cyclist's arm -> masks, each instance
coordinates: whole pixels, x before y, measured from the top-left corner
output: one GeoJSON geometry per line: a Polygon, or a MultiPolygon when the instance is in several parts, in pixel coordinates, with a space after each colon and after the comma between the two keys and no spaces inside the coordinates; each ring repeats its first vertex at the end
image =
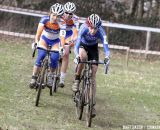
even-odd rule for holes
{"type": "Polygon", "coordinates": [[[75,44],[74,52],[77,57],[79,54],[79,50],[81,38],[81,34],[79,34],[75,44]]]}
{"type": "Polygon", "coordinates": [[[100,34],[100,38],[103,45],[104,50],[105,54],[105,56],[109,57],[110,53],[108,46],[108,39],[106,33],[102,27],[99,28],[100,34]]]}
{"type": "Polygon", "coordinates": [[[66,30],[65,29],[61,29],[60,32],[60,36],[61,46],[64,47],[65,43],[66,30]]]}
{"type": "Polygon", "coordinates": [[[63,48],[65,44],[66,30],[66,22],[63,21],[63,19],[60,19],[60,37],[61,45],[63,48]]]}
{"type": "Polygon", "coordinates": [[[37,32],[36,33],[35,42],[38,43],[40,39],[42,33],[44,29],[44,25],[45,25],[47,21],[47,17],[45,16],[43,17],[42,17],[38,25],[37,32]]]}
{"type": "Polygon", "coordinates": [[[76,40],[78,36],[79,24],[79,17],[74,15],[74,19],[73,17],[74,23],[73,31],[72,40],[75,41],[76,40]]]}
{"type": "Polygon", "coordinates": [[[73,34],[71,39],[73,40],[71,41],[76,41],[76,40],[78,37],[78,32],[77,28],[74,27],[73,30],[73,34]]]}
{"type": "Polygon", "coordinates": [[[86,29],[84,25],[81,25],[80,29],[79,30],[77,39],[75,45],[74,52],[76,56],[79,55],[79,49],[81,41],[81,39],[84,34],[86,30],[86,29]]]}
{"type": "Polygon", "coordinates": [[[38,27],[35,38],[35,42],[38,43],[40,39],[42,33],[44,29],[44,26],[40,24],[39,23],[38,27]]]}

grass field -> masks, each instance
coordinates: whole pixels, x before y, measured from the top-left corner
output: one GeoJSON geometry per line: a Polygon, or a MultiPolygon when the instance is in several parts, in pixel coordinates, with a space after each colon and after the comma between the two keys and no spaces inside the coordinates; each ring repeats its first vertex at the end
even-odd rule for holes
{"type": "MultiPolygon", "coordinates": [[[[2,40],[0,43],[0,128],[3,130],[83,130],[88,129],[85,125],[85,117],[82,121],[76,120],[74,104],[72,98],[72,94],[71,87],[73,79],[73,63],[71,62],[70,63],[67,79],[65,88],[61,89],[59,87],[58,93],[51,97],[47,88],[42,91],[42,96],[40,100],[40,107],[35,107],[35,103],[36,91],[29,89],[28,85],[31,78],[32,70],[34,59],[31,58],[31,47],[28,41],[20,40],[10,40],[6,41],[2,40]]],[[[111,60],[110,71],[108,75],[104,75],[102,65],[99,69],[97,76],[97,103],[96,101],[97,116],[93,120],[92,126],[91,130],[121,130],[124,125],[143,125],[146,130],[148,125],[160,125],[160,65],[160,61],[147,61],[130,58],[128,69],[125,65],[125,56],[117,54],[111,54],[111,60]]],[[[73,56],[71,56],[71,61],[73,60],[73,56]]]]}

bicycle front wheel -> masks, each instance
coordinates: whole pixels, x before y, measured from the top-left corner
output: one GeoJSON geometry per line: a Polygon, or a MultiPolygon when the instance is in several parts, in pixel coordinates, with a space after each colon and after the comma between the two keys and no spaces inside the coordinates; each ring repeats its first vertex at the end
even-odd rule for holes
{"type": "Polygon", "coordinates": [[[85,80],[83,77],[83,82],[81,88],[80,89],[76,94],[76,100],[77,98],[76,105],[76,114],[78,119],[81,120],[82,119],[83,111],[85,104],[85,95],[84,90],[85,86],[86,82],[85,84],[85,80]]]}
{"type": "Polygon", "coordinates": [[[53,84],[51,88],[50,89],[50,96],[52,96],[54,92],[56,93],[57,92],[58,84],[59,77],[56,75],[55,75],[53,80],[53,84]]]}
{"type": "Polygon", "coordinates": [[[59,71],[59,64],[57,68],[56,68],[53,80],[52,88],[51,86],[50,91],[50,96],[52,96],[55,91],[56,94],[57,91],[59,79],[59,74],[60,76],[59,71]]]}
{"type": "Polygon", "coordinates": [[[36,103],[35,106],[38,106],[39,104],[40,97],[42,88],[42,84],[44,83],[45,72],[47,71],[45,71],[47,68],[47,63],[48,65],[47,60],[45,60],[43,65],[42,68],[41,72],[39,76],[40,76],[40,81],[38,86],[38,90],[36,99],[36,103]]]}
{"type": "Polygon", "coordinates": [[[91,84],[90,84],[86,86],[87,91],[86,95],[88,99],[88,101],[86,111],[86,123],[88,127],[91,127],[92,117],[93,101],[93,92],[91,84]]]}

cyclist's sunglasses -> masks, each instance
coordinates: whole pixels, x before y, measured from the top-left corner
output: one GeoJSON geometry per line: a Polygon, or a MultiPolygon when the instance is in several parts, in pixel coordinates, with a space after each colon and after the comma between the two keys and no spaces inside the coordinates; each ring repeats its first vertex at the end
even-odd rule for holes
{"type": "Polygon", "coordinates": [[[72,15],[74,14],[72,13],[64,12],[67,14],[72,15]]]}

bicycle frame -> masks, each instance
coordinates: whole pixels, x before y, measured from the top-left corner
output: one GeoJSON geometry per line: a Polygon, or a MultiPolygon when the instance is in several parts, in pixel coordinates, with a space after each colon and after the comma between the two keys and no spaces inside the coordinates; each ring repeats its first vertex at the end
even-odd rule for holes
{"type": "MultiPolygon", "coordinates": [[[[50,46],[46,49],[39,47],[36,48],[38,49],[44,50],[48,53],[47,54],[45,58],[42,63],[42,67],[43,65],[44,65],[44,61],[48,62],[46,63],[47,67],[46,65],[46,70],[44,80],[48,81],[47,80],[47,77],[50,61],[51,63],[50,58],[51,52],[56,52],[58,51],[51,50],[51,46],[50,46]]],[[[46,86],[46,82],[42,85],[46,86]]],[[[42,68],[41,66],[41,70],[42,68]]]]}
{"type": "MultiPolygon", "coordinates": [[[[49,65],[51,61],[50,60],[51,52],[58,52],[54,50],[51,50],[51,46],[50,46],[46,49],[38,47],[37,48],[37,49],[41,49],[46,51],[47,52],[47,56],[45,58],[42,62],[42,66],[40,71],[38,75],[37,86],[36,85],[36,90],[38,90],[36,101],[36,106],[38,106],[41,93],[42,87],[48,86],[47,85],[47,78],[49,65]]],[[[52,91],[52,86],[50,89],[50,95],[53,93],[51,93],[52,91]]],[[[32,56],[33,57],[34,57],[35,51],[34,49],[32,56]]]]}
{"type": "Polygon", "coordinates": [[[76,114],[78,115],[78,119],[80,120],[82,119],[83,109],[84,106],[87,105],[86,113],[88,114],[86,114],[87,120],[87,126],[90,127],[91,127],[92,115],[92,111],[94,104],[93,92],[92,75],[92,65],[97,64],[103,64],[107,65],[105,68],[105,73],[107,72],[108,68],[109,62],[105,63],[101,61],[98,62],[94,60],[92,61],[79,61],[79,63],[81,63],[85,64],[85,66],[83,70],[83,73],[80,79],[80,81],[83,81],[82,86],[81,85],[80,90],[76,93],[75,93],[76,109],[76,114]]]}
{"type": "Polygon", "coordinates": [[[85,64],[84,71],[83,72],[83,76],[81,77],[81,81],[83,79],[85,83],[86,84],[82,86],[86,88],[82,88],[84,89],[85,97],[85,105],[88,104],[89,101],[88,96],[89,92],[88,94],[89,90],[88,92],[90,84],[92,87],[91,82],[92,84],[92,64],[85,64]]]}

